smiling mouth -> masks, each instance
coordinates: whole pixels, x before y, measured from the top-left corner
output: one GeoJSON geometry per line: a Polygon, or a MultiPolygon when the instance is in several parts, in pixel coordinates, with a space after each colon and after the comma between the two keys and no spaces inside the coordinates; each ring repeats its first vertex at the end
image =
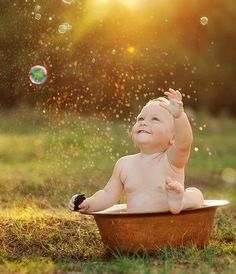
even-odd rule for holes
{"type": "Polygon", "coordinates": [[[144,130],[138,130],[138,134],[141,133],[151,134],[147,131],[145,130],[144,130]]]}

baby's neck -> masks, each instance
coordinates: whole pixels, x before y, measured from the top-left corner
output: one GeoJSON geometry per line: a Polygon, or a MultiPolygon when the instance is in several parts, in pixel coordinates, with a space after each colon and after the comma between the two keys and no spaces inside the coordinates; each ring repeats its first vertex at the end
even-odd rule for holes
{"type": "Polygon", "coordinates": [[[161,151],[160,151],[153,153],[148,154],[144,152],[141,151],[139,155],[142,161],[146,161],[153,160],[157,158],[162,154],[164,153],[161,151]]]}

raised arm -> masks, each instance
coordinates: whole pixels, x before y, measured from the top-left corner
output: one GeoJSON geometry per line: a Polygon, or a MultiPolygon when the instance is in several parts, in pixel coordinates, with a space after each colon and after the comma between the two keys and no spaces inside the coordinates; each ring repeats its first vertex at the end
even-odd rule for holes
{"type": "Polygon", "coordinates": [[[179,168],[184,167],[189,158],[193,136],[191,127],[189,121],[185,112],[183,108],[182,96],[180,92],[176,90],[170,89],[164,94],[168,96],[169,104],[161,103],[161,105],[169,111],[173,115],[174,121],[174,142],[167,151],[167,156],[170,163],[175,166],[179,168]]]}
{"type": "Polygon", "coordinates": [[[118,202],[121,195],[123,191],[123,185],[121,181],[120,177],[122,166],[122,159],[123,158],[119,159],[115,165],[112,175],[105,187],[101,190],[97,191],[95,194],[83,201],[79,207],[81,212],[82,211],[88,211],[88,212],[105,210],[118,202]]]}

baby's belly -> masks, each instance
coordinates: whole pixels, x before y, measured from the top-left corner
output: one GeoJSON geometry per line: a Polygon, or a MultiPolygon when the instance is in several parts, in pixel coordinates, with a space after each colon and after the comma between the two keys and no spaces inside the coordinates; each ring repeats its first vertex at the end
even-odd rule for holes
{"type": "Polygon", "coordinates": [[[153,192],[134,192],[131,194],[127,194],[127,211],[130,212],[165,212],[169,211],[169,209],[167,201],[166,193],[156,193],[152,191],[153,192]]]}

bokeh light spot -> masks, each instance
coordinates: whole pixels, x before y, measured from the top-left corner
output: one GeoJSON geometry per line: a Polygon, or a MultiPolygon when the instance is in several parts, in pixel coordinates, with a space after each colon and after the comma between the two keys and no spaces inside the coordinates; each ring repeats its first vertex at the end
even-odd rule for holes
{"type": "Polygon", "coordinates": [[[130,53],[134,53],[136,49],[134,48],[136,47],[130,46],[127,48],[127,51],[130,53]]]}
{"type": "Polygon", "coordinates": [[[223,171],[221,176],[224,181],[228,183],[236,183],[236,170],[232,168],[225,168],[223,171]]]}

